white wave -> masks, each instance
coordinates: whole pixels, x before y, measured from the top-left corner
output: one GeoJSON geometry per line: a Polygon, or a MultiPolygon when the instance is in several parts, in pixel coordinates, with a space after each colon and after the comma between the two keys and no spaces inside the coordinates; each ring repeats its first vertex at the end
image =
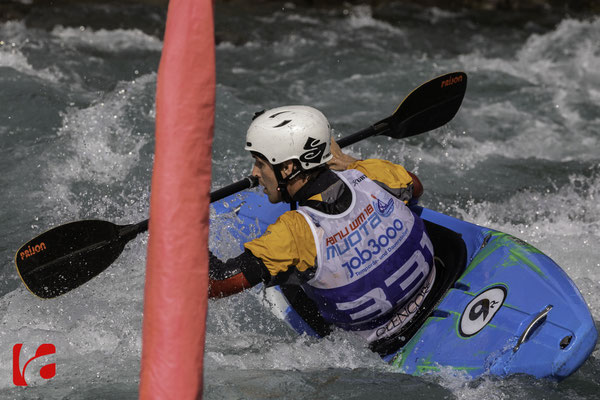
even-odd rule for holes
{"type": "Polygon", "coordinates": [[[575,236],[587,236],[592,240],[600,240],[600,204],[597,200],[600,196],[600,172],[596,171],[591,177],[575,174],[569,176],[569,183],[550,191],[540,193],[533,190],[524,190],[510,195],[498,202],[488,201],[477,204],[470,205],[468,210],[459,210],[463,218],[468,219],[478,224],[486,226],[495,225],[500,229],[516,236],[526,235],[537,243],[541,243],[546,235],[575,236]]]}
{"type": "Polygon", "coordinates": [[[38,70],[32,66],[23,51],[26,46],[34,46],[30,38],[31,34],[27,29],[24,23],[20,21],[10,21],[0,24],[0,67],[8,67],[26,75],[35,77],[45,81],[56,83],[65,76],[56,68],[52,67],[38,70]]]}
{"type": "Polygon", "coordinates": [[[8,67],[26,75],[38,78],[44,81],[55,83],[64,78],[64,76],[57,68],[45,68],[37,71],[29,62],[26,56],[22,52],[17,49],[5,44],[6,45],[0,46],[0,67],[8,67]]]}
{"type": "Polygon", "coordinates": [[[390,371],[391,367],[382,362],[378,355],[364,348],[364,342],[359,337],[347,332],[337,332],[327,340],[315,340],[305,336],[300,336],[292,341],[275,338],[271,335],[243,335],[240,331],[235,337],[238,352],[231,351],[231,341],[229,345],[228,354],[224,353],[221,346],[213,346],[220,343],[219,337],[223,334],[207,334],[207,341],[211,347],[206,353],[206,368],[210,369],[216,366],[223,367],[232,367],[239,369],[310,370],[332,368],[342,368],[346,369],[361,368],[370,368],[376,371],[390,371]],[[266,340],[270,343],[267,349],[262,348],[266,340]],[[259,352],[251,349],[259,349],[264,350],[259,352]]]}
{"type": "Polygon", "coordinates": [[[231,42],[227,41],[223,41],[219,43],[218,42],[215,47],[217,51],[220,50],[231,50],[236,49],[236,46],[231,42]]]}
{"type": "MultiPolygon", "coordinates": [[[[583,121],[576,105],[583,102],[594,103],[598,97],[597,88],[600,83],[600,17],[589,20],[565,19],[554,30],[544,34],[535,34],[529,37],[513,58],[502,59],[496,58],[487,58],[478,51],[459,57],[460,61],[472,71],[489,71],[498,72],[521,79],[551,95],[553,101],[548,106],[554,108],[554,113],[561,116],[568,128],[575,130],[582,129],[581,124],[590,122],[583,121]]],[[[593,122],[600,122],[599,118],[593,122]]]]}
{"type": "Polygon", "coordinates": [[[344,12],[348,17],[348,23],[351,29],[374,28],[398,35],[404,35],[404,31],[386,22],[377,19],[373,17],[372,8],[368,5],[357,5],[350,8],[344,12]]]}
{"type": "MultiPolygon", "coordinates": [[[[600,39],[600,17],[589,20],[564,19],[553,31],[543,34],[535,34],[531,36],[517,54],[517,59],[523,63],[531,64],[531,70],[537,73],[542,79],[542,74],[554,71],[556,66],[561,67],[557,75],[550,75],[550,78],[566,76],[565,72],[577,73],[570,78],[583,77],[588,73],[600,78],[600,71],[598,67],[600,63],[600,50],[598,46],[600,39]],[[570,71],[565,71],[565,66],[569,66],[570,71]]],[[[558,79],[545,79],[548,84],[564,85],[569,81],[558,79]]]]}
{"type": "Polygon", "coordinates": [[[573,128],[577,128],[581,118],[578,111],[573,107],[573,103],[589,101],[594,98],[594,91],[600,84],[600,21],[600,17],[595,19],[583,21],[568,19],[561,22],[555,30],[543,35],[532,35],[518,53],[517,58],[519,65],[526,66],[540,84],[555,88],[554,101],[557,111],[573,128]]]}
{"type": "Polygon", "coordinates": [[[512,106],[508,105],[503,109],[504,103],[482,105],[472,112],[474,121],[478,118],[493,117],[492,125],[497,120],[497,126],[490,126],[474,122],[470,130],[459,134],[452,132],[439,135],[440,146],[423,153],[420,157],[428,163],[435,165],[454,165],[459,170],[476,168],[478,163],[483,163],[492,156],[500,155],[505,158],[514,159],[534,158],[540,160],[567,162],[574,160],[594,162],[598,157],[594,149],[600,148],[599,138],[576,130],[565,130],[564,127],[543,119],[532,116],[528,113],[516,111],[511,113],[512,106]],[[498,138],[494,132],[502,122],[501,115],[513,115],[502,123],[512,132],[504,137],[498,138]],[[491,136],[486,139],[486,135],[491,136]]]}
{"type": "Polygon", "coordinates": [[[352,332],[336,331],[326,339],[320,340],[303,335],[299,336],[264,308],[257,297],[262,296],[261,290],[257,289],[227,298],[209,302],[209,320],[207,324],[207,332],[205,368],[209,370],[216,368],[233,368],[241,370],[270,369],[287,371],[292,370],[309,370],[329,368],[371,368],[375,371],[393,371],[392,367],[384,363],[378,355],[368,350],[362,338],[352,332]],[[263,346],[267,340],[270,346],[263,346]]]}
{"type": "Polygon", "coordinates": [[[294,14],[287,14],[286,17],[289,21],[299,22],[310,25],[319,25],[320,23],[319,19],[309,17],[304,15],[294,14]]]}
{"type": "Polygon", "coordinates": [[[455,19],[459,17],[463,16],[464,12],[460,12],[445,10],[441,9],[437,7],[433,7],[426,10],[426,12],[429,16],[429,20],[432,24],[436,24],[451,19],[455,19]]]}
{"type": "Polygon", "coordinates": [[[27,28],[23,21],[10,20],[2,23],[0,23],[0,40],[6,43],[13,42],[21,42],[27,39],[27,28]]]}
{"type": "MultiPolygon", "coordinates": [[[[79,205],[68,201],[72,196],[72,185],[82,182],[91,182],[98,187],[102,185],[110,186],[123,181],[140,160],[139,150],[147,143],[147,136],[132,131],[131,124],[126,118],[127,109],[135,105],[134,99],[141,96],[148,90],[153,90],[156,83],[156,73],[140,76],[136,81],[119,83],[113,92],[107,95],[103,99],[84,109],[69,108],[63,115],[63,123],[58,131],[57,152],[63,156],[50,160],[48,168],[48,180],[45,186],[48,194],[47,201],[54,200],[63,205],[72,214],[78,214],[79,205]]],[[[144,118],[154,121],[153,109],[148,115],[139,114],[136,119],[144,118]]]]}
{"type": "Polygon", "coordinates": [[[597,45],[600,41],[600,17],[590,20],[581,20],[565,19],[554,30],[544,34],[533,34],[516,53],[514,58],[503,59],[497,58],[487,58],[478,51],[466,55],[460,56],[459,60],[472,71],[487,70],[506,73],[534,84],[565,88],[572,87],[574,82],[587,90],[590,83],[600,84],[600,49],[597,45]]]}
{"type": "Polygon", "coordinates": [[[87,45],[92,46],[96,49],[112,52],[117,52],[127,50],[137,50],[162,51],[163,43],[159,38],[145,33],[138,29],[130,29],[126,30],[122,29],[108,30],[103,29],[95,30],[84,27],[77,28],[63,27],[59,25],[54,28],[50,33],[65,43],[76,45],[87,45]]]}
{"type": "Polygon", "coordinates": [[[472,167],[494,154],[517,159],[530,157],[554,161],[569,161],[573,160],[592,161],[597,159],[600,142],[596,127],[600,125],[600,90],[600,46],[600,18],[586,20],[565,19],[553,30],[544,34],[532,34],[513,56],[502,58],[488,57],[480,50],[460,56],[459,60],[469,72],[492,74],[499,81],[516,78],[520,81],[510,94],[499,100],[469,104],[469,93],[462,112],[470,122],[467,134],[448,139],[448,146],[425,155],[425,159],[435,164],[453,162],[472,167]],[[519,104],[522,96],[530,98],[527,108],[519,104]],[[511,133],[498,138],[498,133],[506,130],[511,133]]]}
{"type": "MultiPolygon", "coordinates": [[[[492,156],[500,155],[504,158],[515,159],[534,158],[540,160],[567,162],[575,160],[593,162],[598,159],[596,149],[600,148],[600,138],[575,130],[567,130],[563,127],[526,114],[522,120],[512,119],[508,121],[512,125],[510,129],[516,133],[511,137],[482,139],[486,133],[485,129],[479,132],[474,128],[460,134],[454,133],[438,134],[442,146],[423,152],[419,152],[419,157],[431,165],[453,165],[457,174],[461,171],[476,168],[478,164],[483,163],[492,156]],[[475,137],[477,132],[480,138],[475,137]]],[[[490,106],[482,106],[483,110],[490,106]]]]}
{"type": "Polygon", "coordinates": [[[321,24],[321,22],[319,19],[303,14],[294,13],[293,10],[296,10],[296,6],[292,3],[287,3],[282,7],[281,11],[275,11],[272,15],[268,16],[261,16],[256,18],[261,22],[267,24],[280,24],[284,20],[292,22],[296,22],[312,26],[321,24]]]}

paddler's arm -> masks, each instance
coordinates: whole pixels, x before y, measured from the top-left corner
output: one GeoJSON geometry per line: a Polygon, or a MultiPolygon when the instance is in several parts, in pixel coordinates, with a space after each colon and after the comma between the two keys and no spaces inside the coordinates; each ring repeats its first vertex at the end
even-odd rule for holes
{"type": "Polygon", "coordinates": [[[225,263],[209,252],[209,298],[216,298],[226,297],[238,293],[259,283],[268,278],[262,275],[269,275],[268,271],[260,259],[254,256],[250,251],[247,250],[239,256],[229,259],[225,263]]]}
{"type": "Polygon", "coordinates": [[[409,202],[410,204],[417,203],[419,198],[420,198],[424,191],[423,186],[421,182],[417,176],[409,171],[407,171],[410,176],[412,179],[413,190],[412,197],[411,201],[409,202]]]}
{"type": "Polygon", "coordinates": [[[290,283],[289,279],[294,279],[295,271],[302,273],[313,267],[316,256],[316,249],[311,230],[306,221],[300,214],[294,211],[289,211],[280,216],[274,224],[270,224],[263,235],[244,244],[245,252],[224,262],[210,253],[209,288],[209,297],[224,297],[238,293],[261,282],[268,286],[286,283],[290,283]]]}
{"type": "Polygon", "coordinates": [[[330,150],[332,155],[332,159],[327,163],[330,169],[338,171],[342,171],[347,169],[353,163],[360,160],[347,154],[343,153],[340,147],[332,136],[330,150]]]}
{"type": "MultiPolygon", "coordinates": [[[[328,163],[330,169],[340,171],[351,168],[355,168],[360,170],[368,176],[372,178],[368,171],[364,171],[365,168],[361,168],[361,160],[355,158],[347,154],[343,153],[336,141],[332,137],[331,146],[332,159],[328,163]]],[[[416,204],[423,193],[424,190],[421,182],[416,175],[404,169],[403,167],[396,165],[396,167],[399,171],[394,175],[398,175],[397,178],[399,184],[406,187],[408,191],[411,191],[411,196],[409,200],[405,200],[410,204],[416,204]],[[408,174],[408,177],[403,177],[404,172],[408,174]]]]}

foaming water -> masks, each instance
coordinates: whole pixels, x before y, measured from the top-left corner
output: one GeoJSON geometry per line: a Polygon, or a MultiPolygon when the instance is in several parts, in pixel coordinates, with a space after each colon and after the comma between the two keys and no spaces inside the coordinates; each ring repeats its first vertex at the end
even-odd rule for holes
{"type": "MultiPolygon", "coordinates": [[[[600,18],[585,21],[563,20],[555,30],[545,34],[533,34],[513,57],[488,58],[478,52],[458,57],[476,73],[492,73],[501,81],[516,81],[515,89],[497,102],[481,104],[473,113],[474,120],[499,124],[494,130],[500,133],[506,132],[510,139],[494,137],[499,143],[498,153],[520,157],[525,153],[535,158],[552,159],[563,161],[596,159],[595,155],[588,149],[600,147],[594,129],[600,122],[600,106],[596,100],[600,83],[600,55],[597,44],[600,39],[600,18]],[[571,140],[565,141],[565,136],[569,136],[571,140]]],[[[491,153],[485,147],[483,152],[476,152],[483,159],[491,153]]],[[[482,130],[488,127],[480,124],[482,130]]],[[[498,85],[502,82],[489,82],[498,85]]]]}
{"type": "Polygon", "coordinates": [[[38,78],[45,81],[56,82],[63,78],[62,74],[55,68],[50,67],[39,70],[33,67],[21,50],[22,47],[30,44],[31,40],[27,34],[27,29],[24,23],[16,21],[9,21],[4,23],[0,23],[0,68],[5,67],[23,74],[38,78]]]}
{"type": "Polygon", "coordinates": [[[301,370],[336,368],[372,368],[378,371],[390,371],[392,367],[386,366],[376,354],[366,351],[364,343],[354,335],[344,332],[338,332],[326,339],[320,340],[306,336],[299,336],[282,324],[279,320],[269,313],[265,313],[260,299],[263,295],[261,288],[234,298],[211,302],[207,346],[207,362],[214,368],[301,370]]]}
{"type": "Polygon", "coordinates": [[[145,33],[138,29],[127,30],[123,29],[109,30],[103,29],[95,30],[84,27],[73,28],[57,26],[52,30],[51,34],[57,37],[63,43],[69,45],[90,47],[97,51],[118,52],[132,49],[136,51],[144,50],[155,51],[162,51],[162,41],[156,37],[145,33]]]}
{"type": "MultiPolygon", "coordinates": [[[[258,5],[218,3],[216,12],[217,46],[217,107],[213,162],[213,188],[221,187],[250,173],[251,160],[240,145],[254,111],[284,104],[308,104],[321,108],[331,121],[338,137],[360,130],[391,114],[404,96],[423,81],[452,70],[466,70],[470,86],[461,111],[451,123],[437,131],[400,141],[379,137],[349,148],[349,153],[359,158],[378,157],[401,163],[418,173],[425,186],[423,205],[522,238],[553,258],[579,286],[597,322],[600,318],[600,268],[597,249],[600,242],[600,163],[598,139],[600,87],[600,18],[516,19],[509,15],[413,8],[392,3],[382,7],[346,6],[334,9],[265,4],[258,5]]],[[[0,231],[5,239],[0,245],[0,312],[3,318],[0,333],[0,395],[15,398],[137,398],[147,236],[136,238],[111,267],[85,285],[54,300],[40,301],[23,288],[11,262],[16,247],[49,227],[76,219],[96,218],[129,224],[147,218],[154,140],[154,89],[162,41],[148,29],[147,13],[138,12],[140,18],[105,27],[48,16],[42,21],[0,22],[0,102],[7,116],[0,115],[0,166],[3,170],[0,209],[0,231]],[[23,357],[31,357],[38,343],[55,343],[58,352],[49,358],[57,364],[57,376],[47,382],[37,374],[44,361],[29,366],[25,377],[34,386],[18,392],[12,384],[12,347],[24,342],[23,357]]],[[[205,380],[206,398],[392,398],[401,395],[412,398],[506,399],[559,398],[590,399],[598,397],[599,349],[574,376],[559,384],[522,377],[470,379],[448,368],[424,377],[410,377],[393,370],[352,334],[338,330],[323,340],[297,335],[264,308],[261,287],[233,297],[209,302],[205,380]]],[[[225,260],[242,251],[228,232],[236,214],[212,215],[209,246],[225,260]]],[[[124,11],[108,7],[101,10],[113,22],[124,11]]]]}
{"type": "Polygon", "coordinates": [[[49,159],[47,188],[53,195],[46,200],[64,204],[68,200],[68,212],[79,215],[92,212],[99,215],[114,215],[115,210],[110,209],[111,205],[121,208],[125,205],[131,207],[128,212],[142,199],[142,205],[137,207],[143,213],[147,208],[147,195],[137,199],[139,192],[135,185],[148,183],[139,181],[136,177],[139,167],[145,164],[147,173],[152,160],[153,145],[151,137],[154,114],[153,92],[156,84],[156,74],[152,73],[128,82],[119,82],[113,91],[106,94],[86,108],[68,108],[63,114],[62,126],[58,130],[49,159]],[[91,209],[80,201],[91,196],[86,191],[94,192],[94,188],[99,185],[104,186],[102,198],[105,202],[95,198],[91,209]]]}

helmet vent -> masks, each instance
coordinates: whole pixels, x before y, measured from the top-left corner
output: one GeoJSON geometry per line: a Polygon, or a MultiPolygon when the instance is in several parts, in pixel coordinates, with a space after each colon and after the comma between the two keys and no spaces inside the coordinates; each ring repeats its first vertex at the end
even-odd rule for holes
{"type": "Polygon", "coordinates": [[[290,111],[282,111],[280,112],[279,112],[269,116],[269,118],[274,118],[278,116],[279,115],[289,112],[290,111]]]}
{"type": "Polygon", "coordinates": [[[276,128],[283,127],[285,125],[291,122],[291,120],[285,120],[279,124],[273,127],[276,128]]]}

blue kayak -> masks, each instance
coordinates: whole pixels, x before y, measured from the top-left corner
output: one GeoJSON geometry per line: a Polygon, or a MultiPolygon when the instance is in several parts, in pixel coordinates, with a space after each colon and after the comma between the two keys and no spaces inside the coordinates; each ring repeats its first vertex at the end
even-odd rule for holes
{"type": "MultiPolygon", "coordinates": [[[[417,375],[447,367],[462,371],[473,377],[488,374],[504,377],[513,374],[523,373],[539,378],[563,379],[577,370],[594,350],[598,335],[594,322],[584,299],[567,274],[551,259],[530,245],[510,235],[470,223],[416,205],[411,210],[424,219],[436,253],[436,280],[431,293],[400,334],[384,343],[378,343],[373,350],[378,352],[386,362],[398,367],[402,372],[417,375]]],[[[229,215],[226,231],[241,244],[258,236],[283,213],[290,209],[288,204],[270,204],[262,193],[246,191],[213,204],[217,214],[229,215]]],[[[327,335],[331,330],[320,317],[308,298],[296,287],[275,287],[267,289],[268,308],[298,333],[319,336],[327,335]]]]}

